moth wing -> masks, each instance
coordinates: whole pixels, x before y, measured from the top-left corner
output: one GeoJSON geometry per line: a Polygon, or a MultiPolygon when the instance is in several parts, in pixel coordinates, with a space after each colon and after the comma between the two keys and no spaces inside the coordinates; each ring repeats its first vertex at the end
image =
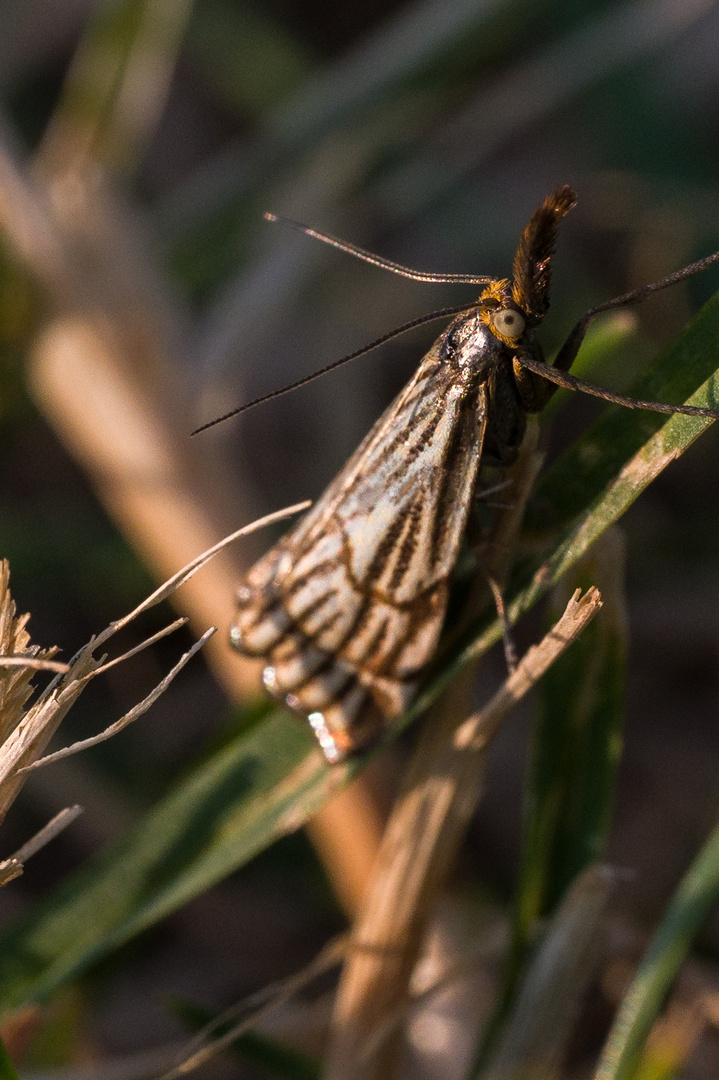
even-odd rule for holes
{"type": "Polygon", "coordinates": [[[446,608],[449,577],[457,559],[478,470],[487,418],[487,391],[484,383],[469,393],[450,366],[439,358],[441,339],[426,356],[416,373],[309,513],[253,567],[238,592],[238,616],[231,632],[232,643],[242,652],[267,659],[263,680],[268,690],[308,717],[329,760],[338,760],[376,738],[386,719],[400,714],[409,702],[421,671],[435,650],[446,608]]]}

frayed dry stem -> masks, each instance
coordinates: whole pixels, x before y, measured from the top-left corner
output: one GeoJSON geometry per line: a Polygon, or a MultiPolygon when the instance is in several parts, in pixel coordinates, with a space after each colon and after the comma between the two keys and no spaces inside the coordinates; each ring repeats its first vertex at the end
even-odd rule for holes
{"type": "Polygon", "coordinates": [[[408,983],[419,949],[429,910],[479,796],[485,751],[510,710],[522,698],[597,613],[602,603],[597,589],[591,588],[582,598],[575,593],[561,618],[538,646],[532,647],[487,706],[464,721],[457,729],[453,739],[438,747],[424,771],[399,799],[382,842],[375,879],[363,916],[352,935],[359,948],[350,952],[336,1008],[334,1038],[327,1075],[332,1080],[372,1079],[392,1077],[396,1062],[380,1053],[369,1060],[366,1048],[388,1016],[407,1002],[408,983]]]}
{"type": "Polygon", "coordinates": [[[62,810],[56,815],[28,841],[10,857],[20,863],[25,863],[48,843],[68,827],[84,811],[82,806],[76,804],[62,810]]]}
{"type": "Polygon", "coordinates": [[[10,857],[0,862],[0,887],[2,887],[22,874],[27,861],[66,828],[83,812],[83,808],[77,804],[61,811],[10,857]]]}
{"type": "Polygon", "coordinates": [[[26,668],[30,670],[38,670],[51,671],[55,673],[64,674],[69,671],[69,664],[57,661],[45,660],[36,658],[11,655],[13,656],[0,656],[0,667],[11,667],[26,668]]]}
{"type": "Polygon", "coordinates": [[[531,647],[497,693],[483,709],[469,717],[456,731],[453,742],[455,749],[476,754],[484,750],[496,733],[508,712],[529,691],[581,632],[602,606],[601,594],[592,585],[583,596],[578,588],[567,605],[564,613],[552,629],[539,644],[531,647]]]}
{"type": "MultiPolygon", "coordinates": [[[[238,530],[192,560],[128,615],[114,622],[79,650],[62,675],[58,674],[42,692],[32,706],[23,713],[21,709],[31,692],[28,671],[9,669],[4,677],[0,671],[0,691],[3,687],[2,679],[14,679],[11,710],[7,692],[0,694],[0,726],[7,736],[0,747],[0,821],[4,816],[31,769],[56,761],[108,739],[130,724],[150,707],[194,654],[215,632],[215,627],[208,630],[178,662],[171,671],[145,699],[100,734],[42,758],[43,752],[67,712],[90,680],[98,674],[181,626],[185,620],[178,620],[117,660],[96,659],[92,654],[112,636],[145,611],[166,599],[222,549],[239,537],[305,508],[306,502],[266,516],[238,530]]],[[[16,619],[8,588],[9,572],[6,564],[0,564],[0,647],[14,654],[32,651],[24,626],[26,619],[16,619]]]]}
{"type": "MultiPolygon", "coordinates": [[[[167,688],[179,672],[195,654],[216,631],[214,627],[208,630],[180,659],[171,670],[146,697],[123,716],[99,734],[80,741],[37,760],[18,771],[25,773],[63,759],[103,742],[117,734],[145,713],[167,688]]],[[[97,675],[112,665],[104,665],[91,673],[86,680],[97,675]]],[[[161,632],[156,638],[165,635],[161,632]]],[[[149,640],[142,645],[149,644],[149,640]]],[[[182,626],[182,620],[178,621],[182,626]]]]}
{"type": "Polygon", "coordinates": [[[13,880],[22,875],[23,871],[23,865],[14,858],[11,858],[0,862],[0,889],[13,880]]]}
{"type": "Polygon", "coordinates": [[[308,509],[311,504],[309,499],[264,516],[230,534],[195,558],[170,578],[129,614],[113,623],[94,640],[95,647],[103,643],[111,636],[148,609],[167,599],[181,586],[203,567],[219,552],[237,539],[308,509]]]}
{"type": "MultiPolygon", "coordinates": [[[[265,516],[237,530],[192,560],[127,615],[112,623],[85,646],[71,662],[70,670],[63,680],[54,679],[34,708],[38,713],[38,706],[58,704],[67,697],[74,701],[88,681],[109,668],[140,651],[184,624],[187,620],[179,619],[121,657],[108,662],[96,661],[91,654],[112,636],[150,608],[167,599],[185,582],[226,546],[241,537],[307,508],[307,501],[265,516]]],[[[59,760],[105,741],[121,731],[146,711],[153,704],[188,661],[217,630],[213,626],[184,655],[152,692],[125,715],[102,732],[42,758],[16,764],[13,775],[17,777],[34,769],[59,760]]],[[[48,739],[43,739],[42,749],[47,743],[48,739]]],[[[0,791],[2,780],[2,773],[0,768],[0,791]]]]}
{"type": "MultiPolygon", "coordinates": [[[[0,821],[4,816],[24,781],[18,774],[18,769],[40,755],[65,713],[80,692],[79,688],[59,700],[59,686],[69,675],[56,675],[35,704],[25,708],[34,688],[31,683],[32,669],[23,664],[0,668],[0,821]]],[[[0,654],[26,658],[46,660],[55,650],[41,652],[38,647],[30,645],[30,638],[25,628],[28,616],[17,617],[16,608],[9,591],[9,566],[4,560],[0,565],[0,654]]],[[[79,674],[84,675],[98,664],[86,655],[75,660],[79,674]]]]}
{"type": "Polygon", "coordinates": [[[155,644],[160,640],[168,636],[188,623],[188,617],[181,617],[128,651],[113,659],[104,663],[91,674],[88,678],[93,678],[124,662],[145,650],[155,644]]]}
{"type": "Polygon", "coordinates": [[[17,726],[23,714],[23,709],[33,692],[31,680],[35,664],[48,662],[56,650],[40,650],[39,646],[30,645],[30,636],[26,629],[28,615],[18,616],[9,588],[9,565],[7,560],[0,560],[0,660],[11,659],[12,663],[0,664],[0,746],[17,726]]]}

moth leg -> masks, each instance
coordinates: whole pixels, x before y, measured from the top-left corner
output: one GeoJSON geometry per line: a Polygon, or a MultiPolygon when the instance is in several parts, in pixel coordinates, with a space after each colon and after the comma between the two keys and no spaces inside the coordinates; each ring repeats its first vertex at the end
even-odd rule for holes
{"type": "Polygon", "coordinates": [[[479,502],[511,485],[512,478],[505,478],[482,491],[476,489],[468,517],[466,536],[468,545],[474,553],[478,565],[490,588],[501,626],[505,660],[510,673],[516,669],[518,661],[518,653],[513,639],[511,627],[506,612],[501,588],[498,582],[483,564],[482,549],[486,549],[486,536],[479,515],[479,502]]]}
{"type": "Polygon", "coordinates": [[[655,282],[638,288],[614,298],[585,312],[575,325],[560,350],[554,364],[555,368],[564,371],[569,371],[576,357],[590,323],[596,315],[614,309],[640,303],[653,294],[680,282],[701,272],[719,260],[719,251],[710,255],[675,272],[655,282]]]}
{"type": "MultiPolygon", "coordinates": [[[[547,365],[535,352],[534,356],[519,351],[512,357],[515,380],[526,409],[531,412],[543,408],[559,386],[579,391],[628,408],[652,411],[669,415],[678,414],[719,419],[719,410],[702,407],[640,400],[610,391],[572,376],[569,372],[580,348],[591,320],[599,313],[638,302],[651,292],[690,275],[682,270],[671,278],[617,298],[586,312],[575,325],[560,350],[553,366],[547,365]],[[531,376],[545,382],[544,389],[536,389],[531,376]]],[[[718,253],[703,262],[712,261],[719,257],[718,253]]]]}
{"type": "Polygon", "coordinates": [[[504,654],[507,667],[510,674],[516,669],[518,662],[518,654],[512,632],[512,628],[507,615],[502,591],[498,582],[482,564],[481,555],[477,552],[477,562],[490,589],[501,627],[504,654]]]}
{"type": "MultiPolygon", "coordinates": [[[[511,483],[511,479],[506,477],[485,489],[475,491],[474,497],[476,501],[480,501],[485,502],[490,497],[506,489],[511,483]]],[[[487,503],[487,505],[492,505],[494,504],[487,503]]]]}
{"type": "MultiPolygon", "coordinates": [[[[539,376],[522,363],[522,356],[513,357],[513,369],[515,381],[523,405],[528,412],[539,412],[546,406],[557,390],[557,384],[539,376]]],[[[600,312],[614,305],[613,301],[599,308],[588,310],[577,322],[561,347],[552,366],[556,371],[567,372],[571,368],[582,344],[591,320],[600,312]]],[[[544,363],[544,357],[540,347],[536,344],[530,359],[544,363]]]]}
{"type": "MultiPolygon", "coordinates": [[[[528,413],[537,413],[542,411],[556,391],[558,386],[539,376],[522,363],[524,353],[520,352],[513,356],[512,362],[515,385],[523,408],[528,413]]],[[[534,341],[531,346],[531,358],[544,363],[544,354],[538,342],[534,341]]],[[[573,355],[575,356],[581,342],[581,338],[573,355]]]]}
{"type": "Polygon", "coordinates": [[[482,504],[492,509],[510,509],[512,504],[495,503],[488,500],[493,496],[508,488],[512,482],[511,478],[506,476],[504,468],[500,466],[497,470],[501,479],[480,490],[479,483],[475,488],[470,505],[467,521],[465,536],[468,547],[480,559],[480,552],[486,541],[486,523],[482,521],[480,510],[482,504]]]}
{"type": "MultiPolygon", "coordinates": [[[[556,383],[552,383],[538,375],[523,363],[523,358],[546,363],[539,343],[533,342],[529,356],[520,352],[513,357],[513,371],[515,382],[523,407],[530,413],[540,412],[554,395],[558,387],[556,383]]],[[[591,321],[599,313],[627,302],[623,296],[594,309],[590,309],[578,320],[560,349],[552,366],[557,371],[568,372],[577,356],[591,321]]]]}
{"type": "Polygon", "coordinates": [[[502,630],[503,644],[506,664],[510,674],[516,670],[518,662],[517,650],[513,639],[511,626],[507,616],[502,592],[498,583],[491,575],[487,574],[487,580],[492,594],[502,630]]]}
{"type": "MultiPolygon", "coordinates": [[[[655,292],[660,291],[702,270],[719,258],[717,253],[655,283],[638,288],[586,311],[577,321],[559,350],[552,367],[558,372],[569,372],[578,354],[590,324],[597,315],[615,309],[639,303],[655,292]]],[[[530,412],[540,412],[555,393],[558,386],[538,376],[521,363],[521,355],[513,358],[514,376],[523,406],[530,412]]],[[[535,344],[530,359],[545,362],[539,347],[535,344]]],[[[624,398],[621,403],[628,404],[630,399],[624,398]]]]}
{"type": "Polygon", "coordinates": [[[589,310],[578,320],[560,349],[558,353],[553,366],[562,371],[569,371],[572,366],[585,337],[588,328],[591,322],[596,315],[613,307],[622,305],[611,301],[599,308],[589,310]]]}

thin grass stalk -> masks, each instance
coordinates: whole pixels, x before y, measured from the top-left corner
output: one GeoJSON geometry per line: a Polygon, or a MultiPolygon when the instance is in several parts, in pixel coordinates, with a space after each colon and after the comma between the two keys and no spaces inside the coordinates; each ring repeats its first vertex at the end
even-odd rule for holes
{"type": "Polygon", "coordinates": [[[604,919],[614,880],[614,874],[606,867],[592,864],[577,875],[554,915],[525,977],[519,994],[488,1065],[480,1071],[472,1072],[472,1076],[489,1080],[559,1080],[568,1043],[584,997],[605,954],[604,919]]]}
{"type": "Polygon", "coordinates": [[[573,587],[584,587],[592,580],[600,587],[604,604],[603,615],[572,652],[554,667],[542,684],[524,798],[523,844],[510,945],[504,964],[502,983],[492,1016],[483,1031],[473,1070],[480,1077],[514,1005],[522,974],[541,919],[551,916],[563,895],[584,868],[602,858],[611,819],[615,778],[621,755],[626,643],[626,615],[624,607],[624,556],[622,536],[616,526],[603,535],[574,570],[554,591],[551,601],[552,618],[558,617],[573,587]]]}
{"type": "Polygon", "coordinates": [[[646,1040],[654,1023],[661,1011],[671,986],[688,954],[695,937],[719,898],[719,824],[712,832],[679,885],[625,995],[615,1018],[595,1074],[595,1080],[630,1080],[635,1076],[646,1040]]]}

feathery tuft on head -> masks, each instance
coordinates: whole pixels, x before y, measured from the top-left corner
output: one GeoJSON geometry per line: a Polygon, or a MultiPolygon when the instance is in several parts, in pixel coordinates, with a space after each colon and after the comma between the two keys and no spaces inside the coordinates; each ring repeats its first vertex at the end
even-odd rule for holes
{"type": "Polygon", "coordinates": [[[514,260],[512,293],[515,304],[525,313],[530,324],[540,322],[549,307],[549,288],[551,277],[551,258],[554,250],[559,222],[576,204],[576,194],[568,185],[564,185],[545,198],[542,204],[533,214],[522,234],[514,260]]]}

